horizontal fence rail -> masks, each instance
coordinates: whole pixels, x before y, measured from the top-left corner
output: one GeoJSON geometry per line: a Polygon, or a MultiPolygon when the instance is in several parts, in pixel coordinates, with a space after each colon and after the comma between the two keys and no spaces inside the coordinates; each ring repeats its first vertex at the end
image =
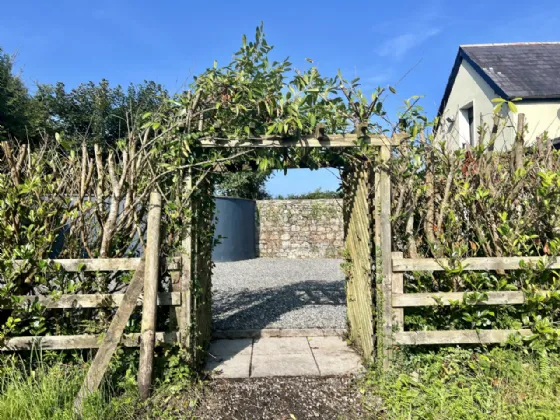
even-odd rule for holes
{"type": "MultiPolygon", "coordinates": [[[[477,257],[475,258],[467,258],[460,260],[461,268],[466,271],[472,271],[519,270],[522,262],[526,264],[536,264],[540,261],[544,261],[542,257],[477,257]]],[[[445,259],[421,258],[414,259],[402,258],[393,258],[392,268],[394,272],[419,271],[444,271],[449,268],[449,261],[445,259]]],[[[556,257],[548,257],[547,269],[560,269],[560,262],[558,262],[556,257]]]]}
{"type": "Polygon", "coordinates": [[[426,331],[404,332],[399,332],[395,334],[395,343],[402,345],[457,344],[494,344],[506,342],[510,334],[519,333],[526,336],[531,334],[531,330],[525,329],[521,330],[460,330],[438,331],[426,331]]]}
{"type": "MultiPolygon", "coordinates": [[[[520,291],[501,291],[497,292],[487,291],[482,291],[470,292],[446,292],[424,293],[392,293],[392,300],[393,307],[401,308],[410,307],[433,306],[450,306],[452,302],[461,301],[470,294],[475,293],[484,293],[488,299],[472,303],[476,306],[499,305],[521,305],[526,303],[526,298],[524,293],[520,291]]],[[[545,291],[538,291],[536,294],[545,296],[549,292],[545,291]]]]}
{"type": "MultiPolygon", "coordinates": [[[[531,330],[526,329],[516,330],[451,330],[429,331],[404,331],[404,308],[431,306],[449,306],[454,302],[462,302],[471,293],[482,293],[486,295],[486,299],[474,302],[473,305],[521,305],[526,303],[525,293],[521,291],[474,291],[452,292],[416,293],[404,293],[404,278],[403,273],[409,271],[446,271],[449,267],[449,262],[444,259],[416,258],[403,258],[401,252],[393,252],[392,257],[392,287],[391,302],[393,310],[393,320],[397,327],[393,343],[398,345],[493,344],[506,342],[511,334],[518,333],[524,336],[531,334],[531,330]]],[[[560,269],[560,264],[555,257],[549,257],[545,260],[540,257],[493,257],[491,258],[467,258],[459,261],[461,268],[466,271],[522,270],[521,264],[534,265],[544,260],[546,269],[560,269]]],[[[536,291],[537,295],[547,296],[551,291],[536,291]]]]}
{"type": "MultiPolygon", "coordinates": [[[[23,304],[27,302],[31,304],[37,302],[49,309],[69,309],[92,308],[101,308],[116,307],[120,306],[124,297],[124,293],[116,293],[114,294],[65,294],[57,297],[53,297],[46,295],[37,295],[15,296],[16,299],[21,299],[23,304]]],[[[162,292],[157,294],[157,302],[158,306],[181,306],[181,293],[177,292],[162,292]]],[[[11,309],[16,306],[11,302],[0,302],[0,309],[11,309]]],[[[137,299],[137,306],[142,306],[143,302],[142,298],[137,299]]]]}
{"type": "MultiPolygon", "coordinates": [[[[106,259],[57,259],[45,260],[53,264],[59,264],[66,272],[79,272],[116,271],[135,271],[141,259],[139,258],[108,258],[106,259]]],[[[25,260],[15,260],[16,265],[21,265],[25,263],[25,260]]]]}
{"type": "MultiPolygon", "coordinates": [[[[126,271],[134,271],[142,258],[107,258],[105,259],[55,259],[43,260],[55,264],[59,264],[66,272],[97,272],[126,271]]],[[[169,260],[166,266],[168,271],[178,271],[180,268],[180,258],[176,257],[169,260]]],[[[15,260],[15,265],[21,265],[25,264],[26,260],[15,260]]]]}
{"type": "MultiPolygon", "coordinates": [[[[0,347],[0,351],[4,352],[8,351],[43,350],[58,350],[81,349],[95,349],[100,347],[103,336],[83,334],[85,335],[51,336],[28,336],[16,337],[6,340],[4,347],[0,347]]],[[[178,341],[179,332],[156,332],[156,343],[160,345],[164,343],[170,344],[178,341]]],[[[120,344],[126,347],[139,347],[141,333],[133,333],[131,334],[124,334],[120,342],[120,344]]]]}

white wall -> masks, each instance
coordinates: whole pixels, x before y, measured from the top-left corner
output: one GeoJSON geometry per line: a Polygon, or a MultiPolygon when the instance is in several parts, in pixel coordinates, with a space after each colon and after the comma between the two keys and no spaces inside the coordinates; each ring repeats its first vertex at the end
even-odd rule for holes
{"type": "MultiPolygon", "coordinates": [[[[451,148],[459,148],[468,143],[468,138],[461,134],[466,132],[464,128],[465,122],[460,110],[472,103],[474,114],[474,122],[475,130],[484,122],[489,130],[493,127],[493,110],[495,103],[490,102],[499,96],[474,69],[470,64],[463,60],[460,67],[446,105],[438,134],[438,139],[446,139],[451,148]],[[449,122],[447,118],[452,118],[455,122],[449,122]]],[[[542,101],[515,102],[519,113],[524,113],[528,131],[525,136],[526,144],[532,144],[546,129],[551,139],[560,138],[560,100],[554,101],[542,101]]],[[[514,141],[517,123],[517,115],[507,111],[505,104],[503,108],[504,114],[509,116],[505,127],[501,128],[495,143],[495,150],[505,150],[510,148],[514,141]]],[[[478,141],[478,134],[474,135],[478,141]]]]}
{"type": "MultiPolygon", "coordinates": [[[[440,129],[438,133],[438,138],[447,140],[451,148],[456,148],[463,147],[463,144],[468,144],[469,139],[460,133],[466,132],[460,127],[465,123],[462,119],[460,109],[472,105],[473,107],[475,134],[475,138],[478,142],[477,128],[484,122],[490,131],[493,123],[493,109],[495,104],[490,101],[498,96],[494,91],[482,78],[474,69],[471,65],[463,60],[458,71],[454,84],[450,93],[446,107],[442,116],[440,129]],[[448,121],[448,118],[454,119],[453,122],[448,121]]],[[[506,128],[501,130],[495,144],[495,150],[501,150],[505,144],[510,144],[513,140],[513,128],[511,123],[506,128]]]]}
{"type": "Polygon", "coordinates": [[[526,141],[529,145],[536,140],[536,137],[542,135],[543,131],[548,131],[548,137],[552,139],[560,138],[560,100],[555,101],[531,102],[521,102],[517,104],[518,113],[525,113],[525,120],[528,127],[527,133],[525,135],[526,141]]]}

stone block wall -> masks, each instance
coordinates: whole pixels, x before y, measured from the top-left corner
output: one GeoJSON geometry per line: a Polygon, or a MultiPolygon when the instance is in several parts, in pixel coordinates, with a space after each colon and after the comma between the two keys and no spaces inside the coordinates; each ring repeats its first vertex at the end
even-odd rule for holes
{"type": "Polygon", "coordinates": [[[344,245],[342,199],[311,199],[309,200],[267,200],[257,201],[257,255],[261,257],[306,258],[340,258],[344,245]]]}

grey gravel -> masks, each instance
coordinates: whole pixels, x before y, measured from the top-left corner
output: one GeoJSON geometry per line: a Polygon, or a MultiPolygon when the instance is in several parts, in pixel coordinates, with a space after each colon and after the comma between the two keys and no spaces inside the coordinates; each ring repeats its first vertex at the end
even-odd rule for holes
{"type": "Polygon", "coordinates": [[[349,377],[314,378],[308,377],[283,377],[235,380],[217,380],[210,383],[194,412],[194,418],[207,419],[277,419],[281,420],[302,419],[368,419],[379,418],[363,404],[363,397],[359,390],[357,378],[349,377]]]}
{"type": "Polygon", "coordinates": [[[341,260],[335,259],[293,259],[260,258],[236,262],[216,263],[213,276],[213,306],[214,330],[235,330],[277,328],[297,329],[302,328],[332,328],[341,329],[346,328],[346,309],[344,285],[344,276],[340,268],[341,260]]]}

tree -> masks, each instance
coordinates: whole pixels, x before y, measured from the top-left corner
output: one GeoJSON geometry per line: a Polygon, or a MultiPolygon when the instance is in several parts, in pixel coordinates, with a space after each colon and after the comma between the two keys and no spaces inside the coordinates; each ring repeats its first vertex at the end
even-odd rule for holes
{"type": "Polygon", "coordinates": [[[114,145],[116,141],[125,137],[130,128],[141,125],[142,115],[149,111],[156,111],[169,97],[167,92],[161,85],[151,81],[147,81],[139,85],[131,85],[125,90],[119,85],[111,87],[108,80],[103,79],[97,84],[93,82],[84,83],[67,92],[64,84],[60,82],[55,85],[40,85],[34,97],[37,103],[41,103],[43,112],[50,117],[46,119],[47,131],[63,133],[68,141],[80,143],[84,138],[90,143],[103,143],[114,145]]]}
{"type": "Polygon", "coordinates": [[[236,172],[226,173],[217,177],[216,182],[216,194],[221,196],[234,197],[259,200],[272,198],[266,190],[265,186],[266,182],[272,175],[270,171],[263,172],[259,171],[252,171],[250,172],[236,172]]]}
{"type": "Polygon", "coordinates": [[[33,104],[27,88],[19,76],[13,73],[13,68],[14,62],[13,57],[6,53],[0,47],[0,139],[5,139],[8,137],[15,137],[23,140],[35,135],[35,128],[32,123],[31,119],[33,104]]]}

